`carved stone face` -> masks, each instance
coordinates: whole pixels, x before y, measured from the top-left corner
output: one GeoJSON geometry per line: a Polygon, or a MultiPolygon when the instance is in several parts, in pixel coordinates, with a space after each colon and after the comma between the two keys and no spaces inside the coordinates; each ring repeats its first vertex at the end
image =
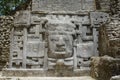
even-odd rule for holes
{"type": "Polygon", "coordinates": [[[49,44],[48,42],[49,50],[48,56],[52,58],[63,58],[72,57],[73,53],[73,36],[71,35],[73,35],[75,31],[74,30],[74,25],[73,25],[66,23],[56,23],[58,24],[51,23],[53,24],[48,24],[48,31],[49,35],[48,38],[49,42],[48,40],[49,44]]]}

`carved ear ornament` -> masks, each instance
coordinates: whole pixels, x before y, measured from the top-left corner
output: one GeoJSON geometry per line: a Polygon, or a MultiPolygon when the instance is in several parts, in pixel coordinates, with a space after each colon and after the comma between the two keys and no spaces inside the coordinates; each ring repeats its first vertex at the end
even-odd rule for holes
{"type": "Polygon", "coordinates": [[[48,20],[46,19],[42,19],[40,20],[42,24],[43,22],[44,24],[48,22],[48,20]]]}

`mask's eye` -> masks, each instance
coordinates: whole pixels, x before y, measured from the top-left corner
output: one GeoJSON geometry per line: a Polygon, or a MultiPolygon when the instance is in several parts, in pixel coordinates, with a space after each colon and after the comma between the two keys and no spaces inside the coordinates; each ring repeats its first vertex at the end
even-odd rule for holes
{"type": "Polygon", "coordinates": [[[54,41],[54,39],[51,39],[51,41],[54,41]]]}
{"type": "Polygon", "coordinates": [[[58,39],[51,39],[51,41],[58,41],[58,39]]]}
{"type": "Polygon", "coordinates": [[[53,40],[58,41],[59,41],[59,38],[57,38],[53,40]]]}
{"type": "Polygon", "coordinates": [[[65,41],[69,41],[69,39],[68,38],[64,38],[65,41]]]}

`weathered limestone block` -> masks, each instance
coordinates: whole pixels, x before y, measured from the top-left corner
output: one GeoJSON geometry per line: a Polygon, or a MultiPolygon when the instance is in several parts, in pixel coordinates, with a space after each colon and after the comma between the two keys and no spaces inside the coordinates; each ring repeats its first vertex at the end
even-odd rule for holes
{"type": "MultiPolygon", "coordinates": [[[[109,19],[107,18],[109,18],[109,14],[102,12],[91,12],[90,15],[91,19],[92,27],[97,27],[97,25],[105,24],[109,19]]],[[[99,27],[99,26],[98,25],[98,27],[99,27]]]]}
{"type": "Polygon", "coordinates": [[[28,10],[24,11],[20,11],[16,13],[14,21],[14,25],[17,26],[21,25],[25,26],[29,26],[30,24],[30,11],[26,11],[28,10]]]}
{"type": "Polygon", "coordinates": [[[108,56],[104,56],[102,57],[95,57],[92,59],[91,66],[91,76],[97,79],[98,80],[110,80],[110,78],[114,75],[119,74],[120,67],[119,69],[120,66],[119,63],[120,60],[118,59],[113,58],[108,56]]]}

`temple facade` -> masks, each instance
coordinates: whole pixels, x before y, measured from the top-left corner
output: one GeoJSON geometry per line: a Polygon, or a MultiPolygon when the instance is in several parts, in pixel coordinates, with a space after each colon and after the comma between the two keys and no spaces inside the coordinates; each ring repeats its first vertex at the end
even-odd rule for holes
{"type": "Polygon", "coordinates": [[[90,61],[91,57],[97,56],[99,55],[98,46],[99,27],[104,24],[109,20],[109,16],[107,13],[96,11],[96,9],[95,0],[32,0],[31,6],[32,5],[30,10],[24,10],[17,12],[15,17],[14,24],[14,28],[12,28],[11,33],[11,42],[10,51],[9,64],[8,68],[11,69],[33,69],[50,70],[54,70],[60,66],[60,69],[64,70],[68,69],[69,70],[75,71],[83,69],[88,69],[90,65],[90,61]]]}

